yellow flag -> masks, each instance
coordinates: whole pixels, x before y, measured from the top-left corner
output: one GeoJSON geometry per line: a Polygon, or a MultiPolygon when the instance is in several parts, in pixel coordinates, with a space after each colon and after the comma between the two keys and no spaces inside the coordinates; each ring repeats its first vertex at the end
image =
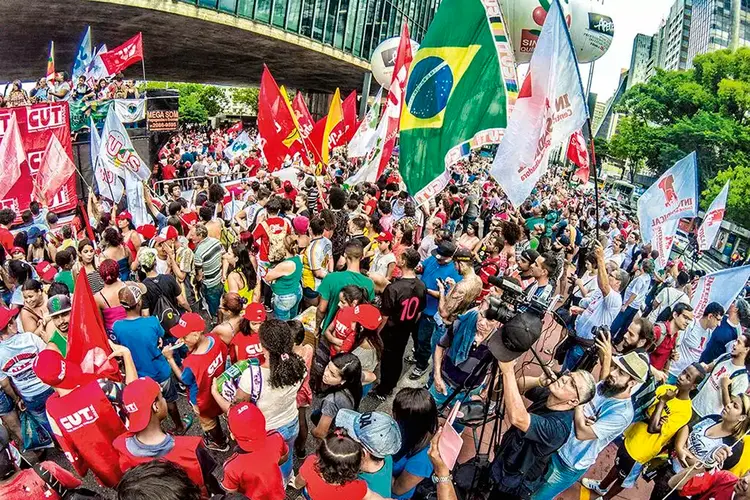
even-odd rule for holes
{"type": "Polygon", "coordinates": [[[324,164],[328,164],[330,158],[329,143],[330,134],[333,130],[343,119],[342,101],[341,101],[339,88],[338,87],[331,101],[331,102],[325,125],[321,153],[321,157],[324,164]]]}

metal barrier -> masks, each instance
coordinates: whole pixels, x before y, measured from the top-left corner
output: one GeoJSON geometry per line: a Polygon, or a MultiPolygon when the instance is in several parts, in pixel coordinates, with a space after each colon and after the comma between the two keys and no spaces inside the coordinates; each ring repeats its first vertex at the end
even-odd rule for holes
{"type": "Polygon", "coordinates": [[[239,172],[231,172],[227,174],[221,174],[198,176],[193,176],[183,177],[166,180],[155,181],[153,184],[153,189],[158,195],[162,196],[166,194],[165,190],[169,186],[175,183],[179,183],[182,191],[191,191],[195,189],[195,181],[201,182],[200,187],[202,187],[203,181],[207,179],[211,185],[217,183],[224,184],[239,181],[245,178],[248,178],[247,171],[241,171],[239,172]]]}

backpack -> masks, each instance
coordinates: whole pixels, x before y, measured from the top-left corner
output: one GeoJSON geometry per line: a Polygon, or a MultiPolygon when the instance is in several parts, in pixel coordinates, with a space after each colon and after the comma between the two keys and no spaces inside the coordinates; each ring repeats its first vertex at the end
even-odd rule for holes
{"type": "Polygon", "coordinates": [[[286,250],[284,244],[284,238],[287,233],[283,230],[280,232],[276,233],[272,231],[266,221],[262,221],[260,224],[265,231],[269,241],[268,258],[268,262],[275,263],[282,261],[286,255],[286,250]]]}
{"type": "Polygon", "coordinates": [[[450,220],[460,220],[463,215],[463,208],[459,200],[453,198],[450,213],[450,220]]]}
{"type": "Polygon", "coordinates": [[[156,317],[165,332],[170,332],[171,328],[179,322],[180,314],[176,307],[172,303],[164,294],[156,281],[152,278],[146,278],[143,282],[147,288],[154,287],[158,290],[157,294],[158,298],[154,304],[150,304],[150,315],[156,317]]]}
{"type": "Polygon", "coordinates": [[[237,233],[230,227],[223,225],[221,230],[220,237],[220,242],[226,251],[232,245],[238,241],[237,233]]]}

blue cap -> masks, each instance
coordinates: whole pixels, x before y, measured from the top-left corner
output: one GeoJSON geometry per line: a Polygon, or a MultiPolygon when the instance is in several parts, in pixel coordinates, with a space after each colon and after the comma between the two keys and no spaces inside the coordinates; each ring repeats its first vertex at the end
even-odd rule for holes
{"type": "Polygon", "coordinates": [[[32,245],[36,239],[43,236],[47,232],[42,230],[36,226],[31,226],[27,232],[27,242],[32,245]]]}
{"type": "Polygon", "coordinates": [[[400,451],[402,440],[398,425],[393,418],[383,412],[372,412],[360,413],[347,409],[340,409],[336,416],[335,422],[336,426],[345,429],[350,437],[357,441],[372,455],[377,458],[384,458],[400,451]]]}

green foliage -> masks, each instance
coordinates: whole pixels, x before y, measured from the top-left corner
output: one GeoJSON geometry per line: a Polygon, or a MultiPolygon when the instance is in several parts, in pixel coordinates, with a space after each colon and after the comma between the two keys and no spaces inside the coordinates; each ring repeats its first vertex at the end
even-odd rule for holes
{"type": "Polygon", "coordinates": [[[712,200],[716,197],[727,181],[730,181],[730,186],[727,204],[729,208],[727,216],[731,216],[732,220],[744,227],[750,227],[750,160],[746,157],[739,157],[734,159],[739,163],[736,166],[728,168],[720,172],[708,183],[708,187],[703,191],[701,205],[707,208],[712,200]]]}
{"type": "Polygon", "coordinates": [[[259,88],[249,87],[245,88],[234,88],[231,92],[232,101],[236,103],[246,105],[248,106],[257,112],[259,92],[259,88]]]}
{"type": "MultiPolygon", "coordinates": [[[[193,97],[200,103],[207,117],[215,116],[222,112],[229,103],[226,93],[223,89],[212,85],[207,85],[192,83],[152,82],[148,82],[141,86],[141,90],[156,89],[171,89],[178,90],[180,94],[181,108],[182,106],[182,100],[188,96],[193,97]]],[[[193,100],[191,99],[189,107],[193,107],[193,100]]]]}
{"type": "Polygon", "coordinates": [[[198,94],[189,94],[185,96],[181,95],[179,101],[179,120],[181,124],[190,123],[205,123],[208,119],[208,112],[200,100],[198,94]]]}

